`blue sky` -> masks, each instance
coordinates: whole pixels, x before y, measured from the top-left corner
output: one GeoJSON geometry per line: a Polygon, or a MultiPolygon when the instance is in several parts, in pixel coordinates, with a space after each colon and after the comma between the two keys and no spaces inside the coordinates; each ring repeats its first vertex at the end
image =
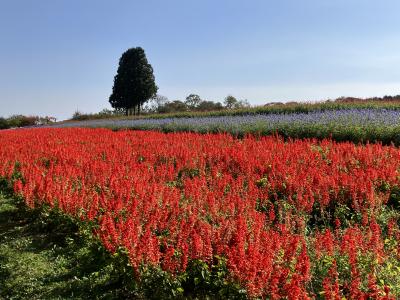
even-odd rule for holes
{"type": "Polygon", "coordinates": [[[120,55],[129,47],[143,46],[154,69],[159,92],[171,100],[184,99],[189,93],[197,93],[204,99],[221,101],[228,93],[255,105],[275,101],[302,101],[319,100],[344,96],[357,96],[362,97],[400,94],[400,1],[322,0],[237,1],[233,0],[169,1],[35,0],[0,0],[0,117],[18,113],[56,116],[59,120],[70,117],[74,111],[93,112],[109,107],[108,98],[110,94],[120,55]]]}

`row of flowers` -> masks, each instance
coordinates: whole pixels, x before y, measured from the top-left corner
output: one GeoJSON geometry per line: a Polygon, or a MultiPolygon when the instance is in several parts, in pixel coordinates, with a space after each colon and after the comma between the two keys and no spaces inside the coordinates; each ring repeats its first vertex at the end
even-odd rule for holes
{"type": "Polygon", "coordinates": [[[97,126],[108,126],[153,129],[161,129],[169,126],[184,127],[188,127],[194,129],[203,130],[216,128],[228,130],[234,128],[238,129],[244,126],[260,125],[267,130],[272,130],[276,128],[284,126],[303,125],[330,125],[335,124],[343,126],[388,126],[395,127],[399,126],[400,110],[380,109],[344,109],[340,110],[330,110],[283,114],[282,113],[217,116],[181,117],[177,118],[148,118],[124,120],[125,119],[118,119],[92,120],[84,122],[68,122],[57,124],[56,127],[97,126]]]}
{"type": "Polygon", "coordinates": [[[372,108],[328,110],[291,113],[276,113],[260,114],[213,116],[171,117],[161,118],[117,119],[93,120],[61,123],[50,126],[63,128],[68,127],[92,127],[125,128],[140,130],[155,130],[165,132],[180,132],[219,133],[223,132],[232,134],[236,136],[245,136],[246,134],[263,135],[279,134],[284,137],[299,138],[330,138],[337,141],[370,142],[380,141],[384,144],[393,144],[400,145],[400,110],[396,109],[372,108]]]}

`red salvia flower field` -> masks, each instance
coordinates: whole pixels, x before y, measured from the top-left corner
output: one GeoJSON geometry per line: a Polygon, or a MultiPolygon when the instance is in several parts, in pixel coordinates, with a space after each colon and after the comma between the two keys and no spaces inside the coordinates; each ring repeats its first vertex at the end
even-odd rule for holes
{"type": "Polygon", "coordinates": [[[284,140],[278,137],[248,137],[238,139],[226,134],[165,133],[134,131],[113,131],[105,129],[36,129],[5,131],[0,133],[0,176],[14,180],[14,191],[23,196],[29,207],[49,205],[77,218],[92,223],[94,233],[111,253],[123,248],[128,253],[130,264],[139,277],[141,266],[155,266],[176,275],[185,271],[191,261],[200,260],[212,266],[218,256],[226,258],[231,280],[245,287],[249,296],[273,299],[343,299],[395,299],[397,294],[389,283],[398,279],[381,271],[390,259],[399,260],[399,222],[394,216],[386,225],[378,218],[392,204],[400,179],[400,148],[376,144],[358,145],[327,140],[284,140]]]}

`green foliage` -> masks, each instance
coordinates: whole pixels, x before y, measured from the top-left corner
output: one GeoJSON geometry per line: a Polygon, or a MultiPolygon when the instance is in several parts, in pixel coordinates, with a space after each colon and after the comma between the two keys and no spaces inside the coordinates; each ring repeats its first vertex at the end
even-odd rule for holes
{"type": "Polygon", "coordinates": [[[227,109],[233,109],[238,101],[234,96],[230,95],[228,95],[224,100],[224,104],[227,109]]]}
{"type": "Polygon", "coordinates": [[[0,130],[2,129],[15,128],[22,127],[39,125],[50,124],[56,121],[57,120],[53,117],[45,116],[46,117],[32,116],[17,115],[13,115],[8,118],[4,118],[0,117],[0,130]]]}
{"type": "Polygon", "coordinates": [[[152,66],[148,62],[144,50],[140,47],[138,47],[129,49],[123,53],[120,59],[117,73],[114,79],[114,84],[112,93],[109,99],[110,104],[114,108],[121,108],[127,111],[137,107],[139,113],[141,105],[154,96],[158,89],[155,83],[152,66]]]}
{"type": "Polygon", "coordinates": [[[208,101],[201,101],[197,107],[196,110],[199,111],[204,111],[202,112],[209,111],[218,111],[223,110],[223,108],[222,104],[218,102],[208,101]]]}
{"type": "MultiPolygon", "coordinates": [[[[209,111],[219,111],[223,109],[222,104],[218,102],[208,101],[204,101],[199,98],[199,102],[195,99],[189,99],[184,102],[177,100],[170,102],[166,102],[162,105],[157,108],[158,113],[172,113],[192,111],[206,112],[209,111]]],[[[196,95],[189,95],[192,96],[198,96],[196,95]]]]}
{"type": "Polygon", "coordinates": [[[225,258],[219,257],[215,257],[215,263],[211,267],[203,261],[198,260],[192,261],[188,267],[187,272],[183,275],[181,275],[182,286],[186,296],[204,299],[246,299],[246,291],[238,284],[229,279],[229,273],[227,267],[227,262],[225,258]]]}
{"type": "Polygon", "coordinates": [[[13,115],[7,119],[8,122],[10,127],[21,127],[37,125],[35,124],[37,123],[39,118],[36,116],[29,116],[17,115],[13,115]]]}
{"type": "Polygon", "coordinates": [[[230,95],[229,94],[226,98],[225,96],[224,102],[225,108],[230,109],[228,110],[237,109],[249,108],[250,106],[250,105],[247,100],[237,100],[234,96],[230,95]]]}
{"type": "Polygon", "coordinates": [[[238,284],[229,279],[229,275],[226,263],[226,259],[219,257],[215,257],[215,263],[211,267],[205,262],[198,260],[191,261],[186,272],[175,276],[158,268],[149,266],[143,267],[141,272],[140,289],[146,299],[247,299],[246,291],[238,284]]]}
{"type": "Polygon", "coordinates": [[[93,237],[91,229],[87,226],[56,210],[43,207],[32,209],[27,208],[22,200],[11,196],[11,190],[6,180],[1,180],[0,211],[0,298],[25,299],[106,299],[135,298],[137,289],[133,280],[132,269],[127,263],[126,255],[120,254],[112,255],[105,251],[100,242],[93,237]]]}
{"type": "Polygon", "coordinates": [[[158,108],[158,112],[163,113],[180,112],[184,112],[188,110],[188,109],[187,105],[183,102],[179,100],[177,100],[170,102],[166,102],[165,104],[158,108]]]}
{"type": "Polygon", "coordinates": [[[398,210],[400,210],[400,187],[396,186],[394,186],[391,190],[390,196],[388,201],[387,205],[394,208],[398,210]]]}
{"type": "Polygon", "coordinates": [[[392,294],[400,298],[400,261],[397,254],[399,245],[398,246],[399,241],[393,238],[389,238],[384,241],[384,245],[386,249],[392,251],[393,255],[384,261],[381,265],[376,268],[378,282],[380,286],[385,286],[385,285],[389,287],[392,294]]]}
{"type": "Polygon", "coordinates": [[[178,173],[178,179],[180,180],[185,177],[192,178],[200,176],[200,170],[196,168],[182,168],[178,173]]]}
{"type": "Polygon", "coordinates": [[[97,113],[90,114],[83,113],[79,111],[75,111],[71,119],[76,121],[89,120],[102,119],[107,118],[120,117],[124,115],[124,113],[123,109],[115,109],[111,110],[107,109],[103,109],[103,110],[97,113]]]}
{"type": "Polygon", "coordinates": [[[202,101],[202,100],[199,95],[195,94],[191,94],[187,96],[185,102],[186,106],[191,110],[195,110],[200,104],[202,101]]]}
{"type": "Polygon", "coordinates": [[[171,274],[160,269],[151,266],[147,266],[142,268],[141,273],[140,285],[140,289],[142,293],[146,299],[176,299],[183,298],[183,293],[184,291],[178,279],[173,277],[171,274]]]}
{"type": "Polygon", "coordinates": [[[2,129],[6,129],[10,128],[10,124],[8,122],[5,118],[0,117],[0,130],[2,129]]]}

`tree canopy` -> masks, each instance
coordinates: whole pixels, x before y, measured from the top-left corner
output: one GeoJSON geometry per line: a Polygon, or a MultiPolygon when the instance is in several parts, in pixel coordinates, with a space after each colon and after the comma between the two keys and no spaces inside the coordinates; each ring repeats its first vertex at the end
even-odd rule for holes
{"type": "Polygon", "coordinates": [[[126,114],[134,112],[135,114],[136,108],[138,113],[140,113],[140,107],[148,100],[156,95],[158,88],[155,83],[155,79],[152,66],[148,62],[144,50],[140,47],[138,47],[129,49],[123,53],[119,61],[119,66],[116,74],[114,78],[114,83],[112,93],[109,98],[109,101],[112,107],[116,109],[125,109],[126,114]]]}
{"type": "Polygon", "coordinates": [[[250,107],[250,105],[248,101],[246,100],[237,100],[234,96],[230,95],[228,95],[224,100],[224,104],[227,109],[238,109],[246,107],[250,107]]]}
{"type": "Polygon", "coordinates": [[[195,94],[191,94],[186,97],[185,103],[188,107],[189,109],[193,109],[197,108],[202,101],[202,100],[199,95],[195,94]]]}

